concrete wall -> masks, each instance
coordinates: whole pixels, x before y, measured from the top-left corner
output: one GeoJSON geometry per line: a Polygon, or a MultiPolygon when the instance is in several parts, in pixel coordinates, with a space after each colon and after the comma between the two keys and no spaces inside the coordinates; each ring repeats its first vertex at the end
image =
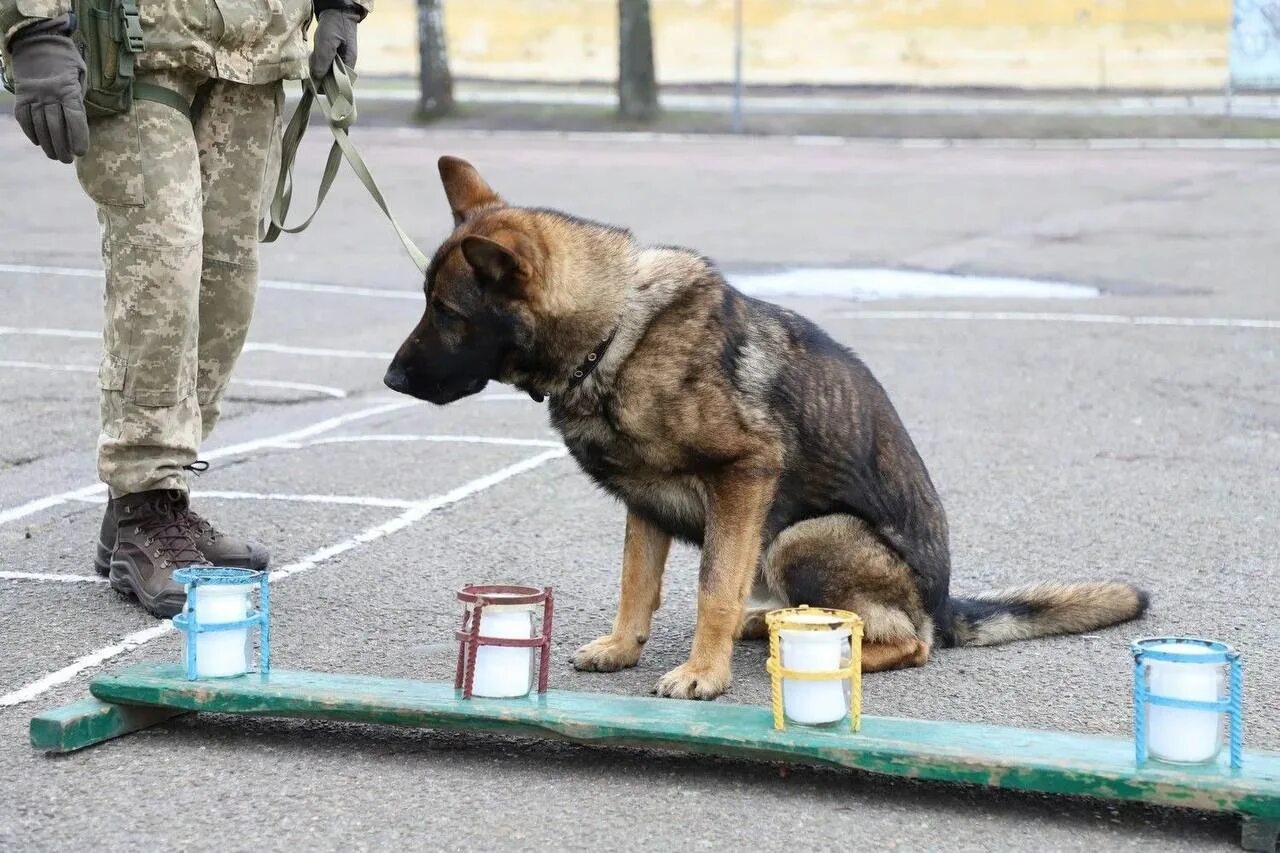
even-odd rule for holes
{"type": "MultiPolygon", "coordinates": [[[[929,86],[1004,86],[1034,88],[1103,88],[1208,89],[1221,87],[1226,79],[1232,0],[745,0],[745,75],[749,84],[887,84],[929,86]]],[[[461,76],[548,81],[611,80],[616,74],[616,0],[446,0],[446,27],[454,74],[461,76]]],[[[726,81],[732,72],[732,0],[652,0],[659,78],[668,83],[726,81]]],[[[361,66],[366,72],[410,74],[416,69],[416,12],[413,0],[380,0],[362,29],[361,66]]]]}

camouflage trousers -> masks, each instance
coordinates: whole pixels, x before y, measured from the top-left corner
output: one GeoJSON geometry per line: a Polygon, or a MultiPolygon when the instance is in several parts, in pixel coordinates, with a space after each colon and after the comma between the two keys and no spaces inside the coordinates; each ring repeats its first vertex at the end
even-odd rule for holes
{"type": "Polygon", "coordinates": [[[101,432],[98,444],[98,473],[116,496],[154,489],[187,489],[183,468],[195,461],[201,443],[218,421],[223,394],[244,343],[254,306],[258,280],[257,229],[264,179],[279,147],[282,84],[245,85],[179,71],[150,74],[142,79],[180,92],[192,102],[191,119],[169,105],[137,100],[130,113],[91,121],[89,153],[76,162],[81,185],[97,205],[106,278],[103,358],[100,366],[101,432]]]}

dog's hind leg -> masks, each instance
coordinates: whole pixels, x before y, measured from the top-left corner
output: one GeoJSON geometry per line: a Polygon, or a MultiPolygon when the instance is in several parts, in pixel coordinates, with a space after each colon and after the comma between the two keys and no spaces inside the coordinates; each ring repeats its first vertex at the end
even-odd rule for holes
{"type": "Polygon", "coordinates": [[[927,661],[933,641],[933,624],[923,607],[912,572],[905,562],[876,536],[862,520],[850,515],[831,515],[801,522],[784,529],[773,542],[763,560],[764,576],[769,588],[792,606],[806,605],[851,610],[863,619],[862,671],[866,672],[921,666],[927,661]]]}
{"type": "Polygon", "coordinates": [[[773,610],[787,607],[786,602],[769,589],[762,579],[757,579],[744,610],[742,620],[739,626],[737,638],[741,640],[760,640],[767,639],[768,633],[765,616],[773,610]]]}

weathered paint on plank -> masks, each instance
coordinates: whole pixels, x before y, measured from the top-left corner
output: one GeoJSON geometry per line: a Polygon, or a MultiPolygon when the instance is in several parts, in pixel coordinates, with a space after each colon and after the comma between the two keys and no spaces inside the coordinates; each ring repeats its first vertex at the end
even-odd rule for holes
{"type": "Polygon", "coordinates": [[[275,670],[268,676],[188,682],[177,664],[142,664],[120,673],[97,678],[90,692],[105,701],[215,712],[313,718],[556,737],[584,743],[644,746],[749,758],[830,765],[906,777],[1124,800],[1280,818],[1280,753],[1246,751],[1243,771],[1236,773],[1222,767],[1134,766],[1133,745],[1129,739],[975,724],[864,716],[862,732],[798,727],[776,732],[768,708],[560,691],[518,700],[461,699],[450,683],[275,670]]]}
{"type": "Polygon", "coordinates": [[[104,702],[95,698],[89,698],[66,706],[41,713],[30,721],[29,730],[32,746],[40,750],[51,752],[69,752],[150,727],[187,712],[181,709],[135,705],[120,705],[104,702]]]}

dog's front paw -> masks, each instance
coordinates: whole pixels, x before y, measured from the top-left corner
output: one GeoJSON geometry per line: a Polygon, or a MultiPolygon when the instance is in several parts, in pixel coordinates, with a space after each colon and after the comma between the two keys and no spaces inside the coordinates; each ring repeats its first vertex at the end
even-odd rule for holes
{"type": "Polygon", "coordinates": [[[711,700],[722,694],[728,689],[731,679],[731,671],[727,666],[720,668],[711,668],[697,667],[689,661],[661,677],[652,691],[659,696],[684,699],[711,700]]]}
{"type": "Polygon", "coordinates": [[[611,634],[599,638],[581,647],[575,654],[573,660],[574,667],[581,671],[612,672],[635,666],[641,654],[642,645],[634,640],[620,638],[611,634]]]}

